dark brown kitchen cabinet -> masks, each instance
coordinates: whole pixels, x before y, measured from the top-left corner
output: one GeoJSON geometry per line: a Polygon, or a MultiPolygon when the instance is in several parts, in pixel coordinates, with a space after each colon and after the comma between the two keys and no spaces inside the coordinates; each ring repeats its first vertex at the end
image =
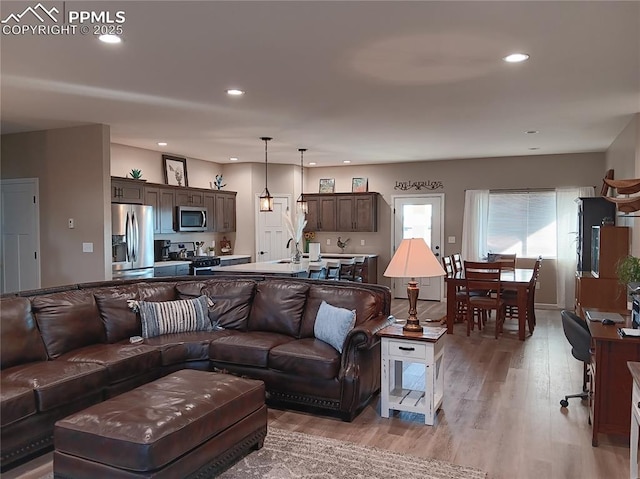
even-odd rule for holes
{"type": "Polygon", "coordinates": [[[216,232],[234,232],[236,229],[236,192],[216,192],[214,223],[216,232]]]}
{"type": "Polygon", "coordinates": [[[335,194],[307,194],[303,196],[308,203],[307,225],[305,229],[309,231],[342,232],[377,232],[377,215],[378,193],[337,193],[335,194]]]}
{"type": "Polygon", "coordinates": [[[144,181],[118,177],[111,177],[111,203],[118,203],[144,204],[144,187],[145,183],[144,181]]]}
{"type": "Polygon", "coordinates": [[[195,190],[190,188],[179,188],[175,190],[175,206],[204,206],[204,192],[195,190]]]}
{"type": "Polygon", "coordinates": [[[304,230],[313,231],[336,231],[336,199],[334,195],[303,195],[308,205],[308,212],[306,216],[307,224],[304,230]]]}
{"type": "Polygon", "coordinates": [[[337,197],[337,231],[342,232],[354,231],[355,232],[373,232],[377,231],[377,207],[378,193],[359,193],[357,194],[341,195],[337,197]]]}
{"type": "Polygon", "coordinates": [[[154,234],[169,233],[174,233],[175,192],[173,187],[153,186],[147,185],[144,190],[144,196],[145,204],[153,206],[154,216],[154,234]]]}

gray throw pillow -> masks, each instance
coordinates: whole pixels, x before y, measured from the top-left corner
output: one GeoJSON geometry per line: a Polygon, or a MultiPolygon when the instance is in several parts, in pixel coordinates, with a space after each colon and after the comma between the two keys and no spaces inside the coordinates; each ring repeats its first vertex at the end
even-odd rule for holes
{"type": "Polygon", "coordinates": [[[193,299],[159,302],[137,301],[129,301],[129,305],[135,310],[139,311],[142,325],[142,338],[150,338],[165,334],[198,331],[212,331],[212,324],[208,315],[208,307],[213,304],[207,296],[203,295],[193,299]]]}
{"type": "Polygon", "coordinates": [[[329,344],[342,354],[342,351],[344,342],[350,330],[354,327],[356,319],[356,311],[337,307],[330,305],[326,301],[322,301],[317,314],[314,326],[314,336],[318,339],[329,344]]]}

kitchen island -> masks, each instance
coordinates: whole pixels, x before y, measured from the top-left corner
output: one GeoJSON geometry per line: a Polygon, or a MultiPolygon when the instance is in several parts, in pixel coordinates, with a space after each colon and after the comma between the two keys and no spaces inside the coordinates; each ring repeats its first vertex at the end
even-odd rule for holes
{"type": "Polygon", "coordinates": [[[252,263],[238,264],[227,266],[220,266],[215,269],[215,273],[235,273],[258,274],[274,275],[279,276],[306,277],[308,270],[310,264],[326,266],[326,261],[322,260],[318,262],[312,262],[307,259],[303,259],[299,264],[291,263],[290,260],[284,260],[252,263]]]}

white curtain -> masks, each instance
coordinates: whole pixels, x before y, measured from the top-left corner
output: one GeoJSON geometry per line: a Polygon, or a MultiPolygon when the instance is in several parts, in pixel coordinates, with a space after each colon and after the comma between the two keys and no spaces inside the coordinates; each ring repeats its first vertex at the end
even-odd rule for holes
{"type": "Polygon", "coordinates": [[[461,254],[463,260],[474,261],[479,261],[486,257],[487,232],[488,222],[489,198],[489,190],[466,190],[463,217],[463,224],[461,254]]]}
{"type": "Polygon", "coordinates": [[[557,283],[557,304],[560,308],[573,310],[575,298],[575,277],[577,261],[578,209],[577,199],[583,197],[594,197],[594,187],[573,187],[556,189],[556,201],[557,263],[556,267],[557,283]]]}

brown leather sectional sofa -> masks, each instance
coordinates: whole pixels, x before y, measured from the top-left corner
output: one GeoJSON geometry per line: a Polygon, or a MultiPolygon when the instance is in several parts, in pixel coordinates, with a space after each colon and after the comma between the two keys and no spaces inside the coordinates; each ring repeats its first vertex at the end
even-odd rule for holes
{"type": "Polygon", "coordinates": [[[265,381],[267,402],[273,406],[308,407],[352,420],[380,389],[380,343],[375,333],[390,322],[390,290],[382,286],[289,278],[241,277],[216,277],[201,280],[187,277],[156,280],[91,283],[3,296],[0,300],[1,315],[0,386],[1,468],[51,447],[54,421],[103,400],[177,370],[187,368],[224,371],[265,381]],[[141,334],[140,318],[127,305],[127,300],[166,301],[196,297],[205,294],[215,302],[208,315],[225,329],[219,330],[170,334],[147,339],[142,344],[131,344],[128,338],[141,334]],[[314,321],[322,300],[335,306],[356,310],[356,324],[345,340],[342,354],[328,344],[314,338],[314,321]]]}

